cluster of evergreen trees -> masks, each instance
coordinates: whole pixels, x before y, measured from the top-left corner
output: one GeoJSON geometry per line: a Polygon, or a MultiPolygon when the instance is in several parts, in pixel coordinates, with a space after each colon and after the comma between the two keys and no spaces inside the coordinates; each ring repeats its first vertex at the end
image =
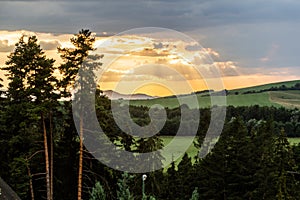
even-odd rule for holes
{"type": "Polygon", "coordinates": [[[270,91],[279,91],[294,90],[300,90],[300,83],[296,83],[295,85],[288,87],[285,85],[284,84],[278,87],[274,86],[276,87],[273,86],[268,89],[264,89],[256,91],[254,90],[247,91],[242,93],[243,94],[259,93],[270,91]]]}
{"type": "MultiPolygon", "coordinates": [[[[242,120],[248,123],[261,120],[266,121],[273,121],[274,125],[274,133],[279,134],[281,129],[284,128],[285,132],[288,137],[300,137],[300,111],[297,109],[289,109],[282,107],[278,108],[274,107],[266,107],[268,106],[261,107],[257,105],[252,106],[241,106],[239,107],[227,106],[226,117],[228,121],[233,117],[239,116],[242,120]]],[[[159,134],[168,136],[172,135],[176,135],[181,119],[181,108],[176,108],[172,109],[166,108],[167,116],[167,120],[165,125],[159,134]]],[[[148,112],[149,108],[144,106],[136,107],[132,106],[130,107],[132,119],[138,124],[142,126],[147,124],[151,121],[148,112]]],[[[200,108],[200,115],[201,119],[199,125],[198,135],[203,135],[206,133],[208,126],[210,122],[211,114],[210,108],[200,108]]],[[[191,120],[181,122],[184,127],[185,125],[186,135],[193,135],[192,131],[188,130],[191,125],[193,119],[193,115],[188,118],[191,120]]]]}
{"type": "MultiPolygon", "coordinates": [[[[150,179],[145,181],[147,198],[178,200],[187,199],[285,199],[300,199],[300,158],[299,160],[300,145],[295,146],[291,146],[288,141],[283,129],[280,134],[274,135],[274,126],[273,122],[259,121],[255,123],[247,124],[240,118],[233,118],[227,122],[216,146],[205,158],[201,159],[197,157],[194,160],[185,154],[177,167],[173,162],[165,171],[158,171],[147,174],[150,179]]],[[[129,175],[125,173],[118,181],[117,194],[117,199],[142,199],[141,192],[141,174],[133,174],[129,175]],[[121,185],[126,185],[125,190],[121,185]],[[120,196],[121,192],[126,195],[120,196]]],[[[107,194],[108,190],[97,183],[93,191],[93,195],[98,192],[103,196],[100,199],[108,199],[115,198],[107,194]]]]}
{"type": "MultiPolygon", "coordinates": [[[[289,146],[284,129],[287,123],[292,123],[291,132],[298,133],[300,119],[298,110],[288,110],[283,108],[251,107],[228,107],[228,113],[225,127],[215,147],[205,158],[190,158],[186,153],[177,167],[174,162],[168,168],[148,173],[145,182],[145,197],[142,193],[142,175],[124,173],[110,168],[104,165],[96,159],[83,146],[84,131],[76,131],[70,101],[61,99],[71,99],[70,90],[78,83],[76,92],[82,92],[85,87],[94,87],[96,91],[95,102],[96,115],[102,128],[111,141],[120,148],[134,152],[150,152],[162,148],[163,144],[161,139],[157,136],[146,138],[135,138],[123,132],[115,123],[111,111],[111,102],[103,96],[93,81],[93,74],[89,74],[85,80],[75,82],[80,67],[93,68],[100,67],[101,54],[90,56],[95,38],[89,30],[82,30],[71,39],[74,48],[59,48],[58,52],[63,59],[63,63],[55,66],[55,60],[46,57],[35,36],[22,36],[9,57],[3,70],[6,70],[9,83],[7,90],[2,89],[0,97],[0,175],[18,194],[24,200],[45,199],[92,199],[168,199],[173,200],[194,199],[299,199],[300,163],[300,146],[289,146]],[[55,72],[60,72],[63,76],[59,79],[55,72]]],[[[168,120],[159,135],[173,135],[178,129],[180,121],[180,108],[167,109],[168,120]]],[[[142,126],[150,123],[148,108],[131,106],[129,112],[136,123],[142,126]]],[[[196,146],[200,147],[210,121],[210,109],[200,109],[201,117],[196,146]]],[[[85,127],[80,119],[88,112],[84,107],[80,110],[79,117],[80,127],[85,127]]],[[[189,132],[189,124],[194,122],[192,113],[189,120],[183,122],[187,132],[189,132]]],[[[191,113],[200,111],[191,109],[191,113]]],[[[162,162],[156,164],[162,166],[162,162]]]]}

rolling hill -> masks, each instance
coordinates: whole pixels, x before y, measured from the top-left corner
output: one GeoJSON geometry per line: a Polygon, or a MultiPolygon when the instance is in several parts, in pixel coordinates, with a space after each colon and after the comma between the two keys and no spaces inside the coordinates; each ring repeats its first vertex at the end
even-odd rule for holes
{"type": "MultiPolygon", "coordinates": [[[[295,80],[293,81],[281,82],[262,85],[245,88],[236,89],[232,90],[228,90],[226,98],[227,102],[227,105],[238,106],[249,106],[253,105],[266,106],[271,106],[280,107],[282,106],[290,108],[300,108],[300,88],[295,88],[296,83],[300,85],[300,80],[295,80]]],[[[189,101],[190,95],[182,95],[177,98],[173,96],[168,97],[156,98],[145,100],[137,99],[139,100],[131,100],[129,105],[144,106],[151,106],[157,104],[159,104],[165,107],[173,108],[179,106],[179,102],[178,99],[183,100],[189,101]]],[[[211,107],[211,99],[208,93],[200,93],[202,92],[196,94],[198,99],[199,105],[201,107],[211,107]]],[[[196,102],[189,104],[189,108],[193,108],[197,107],[196,102]]],[[[215,98],[217,99],[222,97],[216,95],[215,98]]],[[[121,103],[129,103],[129,101],[124,101],[121,103]]]]}
{"type": "Polygon", "coordinates": [[[104,93],[102,94],[106,95],[109,99],[114,100],[124,99],[125,100],[142,99],[152,99],[157,97],[153,97],[145,94],[122,94],[111,90],[107,90],[102,92],[104,93]]]}

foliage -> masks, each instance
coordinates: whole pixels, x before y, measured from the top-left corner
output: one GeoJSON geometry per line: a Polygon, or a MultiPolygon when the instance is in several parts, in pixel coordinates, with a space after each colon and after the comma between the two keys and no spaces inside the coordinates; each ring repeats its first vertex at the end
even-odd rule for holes
{"type": "Polygon", "coordinates": [[[91,93],[96,90],[97,85],[95,80],[95,76],[94,72],[101,64],[98,60],[104,56],[96,55],[89,55],[94,50],[93,45],[95,41],[95,37],[92,32],[87,29],[86,30],[82,30],[71,39],[71,43],[73,44],[74,48],[58,48],[61,57],[65,62],[64,64],[60,65],[59,69],[63,76],[62,80],[60,81],[61,91],[64,97],[70,97],[73,90],[73,108],[76,104],[77,110],[73,112],[74,120],[80,124],[79,139],[79,155],[78,178],[78,189],[77,187],[78,194],[77,198],[80,200],[82,199],[82,185],[83,163],[83,139],[85,130],[90,129],[86,126],[90,122],[84,121],[91,113],[93,109],[88,105],[92,105],[93,99],[91,93]],[[76,79],[77,75],[79,78],[76,79]]]}
{"type": "Polygon", "coordinates": [[[101,184],[99,183],[101,182],[96,182],[95,186],[94,187],[90,193],[90,197],[89,200],[104,200],[106,199],[106,195],[104,190],[101,184]]]}
{"type": "Polygon", "coordinates": [[[118,180],[118,184],[117,182],[118,188],[117,195],[117,199],[122,200],[134,200],[134,198],[129,189],[129,183],[128,183],[133,177],[131,176],[127,173],[123,173],[122,176],[122,178],[118,180]]]}
{"type": "MultiPolygon", "coordinates": [[[[53,150],[51,145],[49,145],[47,129],[50,133],[50,142],[52,145],[52,116],[51,114],[52,108],[57,102],[59,95],[55,91],[57,88],[57,80],[53,74],[55,69],[53,59],[47,59],[44,52],[41,48],[39,44],[36,36],[22,36],[16,46],[14,50],[8,57],[7,66],[2,68],[8,72],[6,75],[9,81],[8,89],[6,93],[10,106],[6,107],[6,119],[9,125],[12,121],[12,125],[16,128],[12,128],[14,136],[11,141],[14,142],[18,142],[15,139],[24,137],[29,139],[26,149],[27,154],[17,155],[23,157],[28,157],[34,152],[36,147],[32,145],[32,142],[41,137],[38,137],[38,132],[43,133],[44,142],[45,166],[45,173],[47,185],[47,199],[51,199],[52,193],[52,181],[51,177],[53,177],[49,160],[52,155],[49,150],[53,150]],[[15,117],[16,111],[16,107],[21,115],[15,117]],[[47,125],[46,124],[47,117],[49,121],[47,125]]],[[[29,164],[26,165],[30,168],[29,164]]]]}
{"type": "Polygon", "coordinates": [[[199,198],[198,188],[196,187],[193,192],[191,197],[190,200],[199,200],[200,196],[199,198]]]}

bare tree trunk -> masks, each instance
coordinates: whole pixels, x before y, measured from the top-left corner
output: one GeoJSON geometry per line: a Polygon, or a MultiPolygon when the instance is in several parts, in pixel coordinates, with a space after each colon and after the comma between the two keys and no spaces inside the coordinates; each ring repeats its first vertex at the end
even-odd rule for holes
{"type": "Polygon", "coordinates": [[[44,143],[45,157],[46,179],[47,196],[47,200],[52,200],[51,197],[50,181],[49,168],[49,160],[48,149],[47,134],[45,122],[44,116],[43,112],[41,115],[43,127],[44,143]]]}
{"type": "MultiPolygon", "coordinates": [[[[30,156],[28,157],[26,157],[26,164],[28,176],[30,177],[29,182],[31,197],[32,200],[34,200],[34,190],[33,186],[32,177],[34,176],[32,173],[31,175],[30,165],[29,163],[32,158],[37,154],[43,152],[43,150],[38,150],[40,151],[37,151],[30,156]]],[[[34,174],[36,175],[38,174],[34,174]]]]}
{"type": "Polygon", "coordinates": [[[52,200],[53,198],[53,176],[54,178],[53,171],[53,151],[54,153],[53,145],[54,147],[53,142],[53,131],[52,116],[52,112],[50,111],[49,117],[50,123],[49,121],[50,125],[50,195],[52,200]]]}
{"type": "Polygon", "coordinates": [[[34,200],[34,192],[32,178],[31,169],[30,171],[29,163],[26,164],[26,165],[29,178],[29,184],[30,188],[31,200],[34,200]]]}
{"type": "Polygon", "coordinates": [[[81,113],[80,120],[80,139],[79,143],[80,141],[79,148],[79,163],[78,180],[78,200],[82,200],[82,179],[83,163],[83,118],[81,113]]]}

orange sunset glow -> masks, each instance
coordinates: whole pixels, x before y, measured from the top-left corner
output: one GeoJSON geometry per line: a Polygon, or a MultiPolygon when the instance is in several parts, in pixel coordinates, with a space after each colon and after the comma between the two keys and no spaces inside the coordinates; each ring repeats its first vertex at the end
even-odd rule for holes
{"type": "MultiPolygon", "coordinates": [[[[174,39],[172,40],[164,38],[157,39],[148,36],[134,35],[122,35],[124,36],[102,37],[96,37],[96,54],[104,54],[104,58],[100,60],[104,65],[100,74],[98,72],[100,86],[102,90],[113,90],[125,94],[142,93],[154,96],[166,96],[178,94],[185,94],[197,91],[209,89],[219,90],[224,89],[232,89],[246,87],[273,82],[299,79],[299,76],[295,75],[291,72],[288,74],[284,71],[277,74],[264,74],[262,69],[257,68],[248,71],[237,62],[228,60],[222,61],[222,55],[215,50],[209,47],[203,48],[192,42],[186,42],[174,39]],[[209,65],[216,67],[219,71],[222,84],[213,85],[208,83],[209,65]],[[206,57],[211,59],[212,63],[205,63],[206,57]],[[214,57],[217,61],[212,60],[214,57]]],[[[8,56],[13,49],[15,44],[22,35],[37,35],[41,46],[44,49],[47,56],[56,60],[55,65],[59,65],[62,61],[57,51],[57,46],[66,47],[72,47],[69,41],[73,34],[57,34],[33,32],[23,30],[21,31],[0,31],[0,41],[2,41],[0,48],[0,65],[4,66],[8,56]]],[[[6,86],[5,71],[0,71],[0,77],[4,79],[6,86]]],[[[210,80],[216,77],[209,77],[210,80]]]]}

